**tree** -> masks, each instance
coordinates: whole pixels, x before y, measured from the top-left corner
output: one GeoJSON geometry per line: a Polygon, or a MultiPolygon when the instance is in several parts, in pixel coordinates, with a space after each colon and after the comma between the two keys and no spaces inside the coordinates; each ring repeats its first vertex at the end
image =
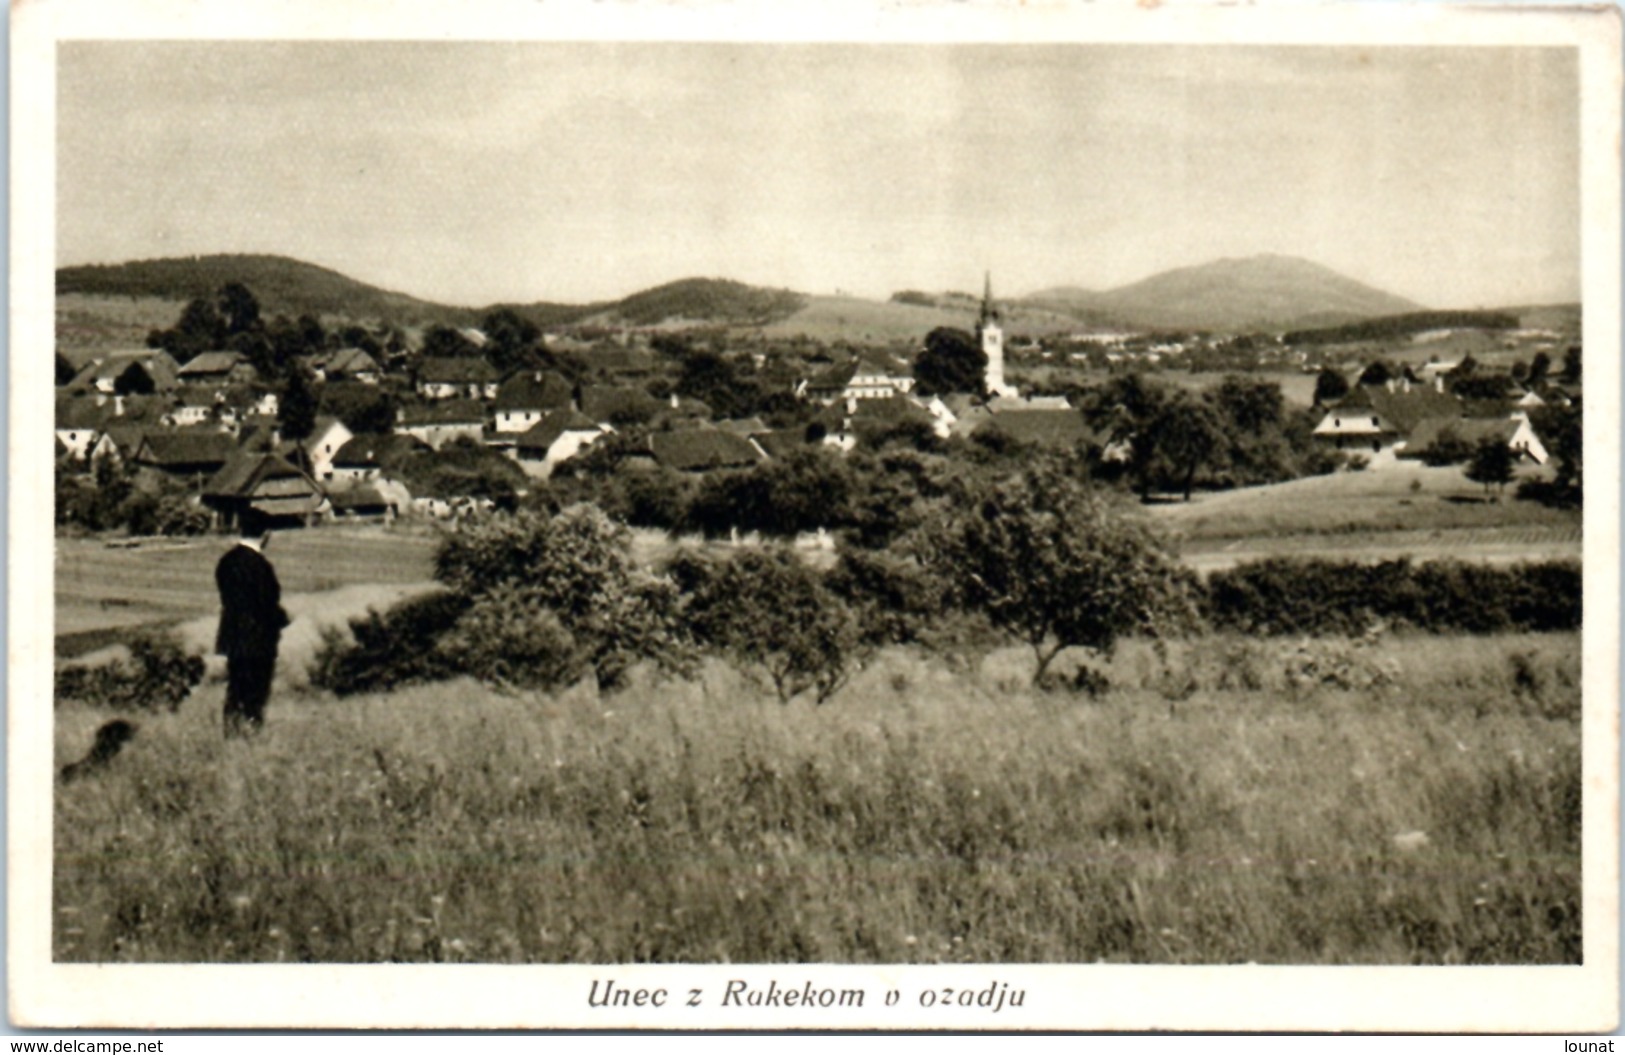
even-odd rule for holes
{"type": "Polygon", "coordinates": [[[506,374],[519,369],[536,365],[540,359],[537,348],[542,334],[536,325],[509,308],[500,308],[490,312],[482,319],[481,328],[489,339],[485,351],[486,358],[499,373],[506,374]]]}
{"type": "Polygon", "coordinates": [[[1581,408],[1549,405],[1535,408],[1531,415],[1531,425],[1542,440],[1555,463],[1555,482],[1559,488],[1570,490],[1573,497],[1579,498],[1583,482],[1583,421],[1581,408]]]}
{"type": "Polygon", "coordinates": [[[312,379],[303,367],[296,366],[290,370],[279,399],[278,418],[283,439],[298,441],[308,438],[314,430],[316,421],[318,402],[312,387],[312,379]]]}
{"type": "Polygon", "coordinates": [[[1419,454],[1426,465],[1437,467],[1463,463],[1473,456],[1474,448],[1453,426],[1447,426],[1440,430],[1430,445],[1419,454]]]}
{"type": "Polygon", "coordinates": [[[1514,477],[1515,455],[1505,440],[1490,435],[1479,441],[1474,448],[1465,470],[1467,479],[1484,484],[1487,494],[1492,484],[1500,491],[1514,477]]]}
{"type": "Polygon", "coordinates": [[[810,689],[820,705],[846,684],[866,653],[858,619],[841,598],[828,588],[821,573],[782,546],[763,549],[744,549],[725,561],[684,553],[669,568],[684,594],[684,621],[699,642],[741,665],[748,672],[761,670],[772,684],[781,704],[810,689]]]}
{"type": "Polygon", "coordinates": [[[1348,394],[1350,386],[1342,374],[1330,368],[1323,368],[1317,376],[1314,394],[1315,404],[1327,404],[1341,400],[1348,394]]]}
{"type": "Polygon", "coordinates": [[[55,384],[59,387],[70,383],[78,372],[70,361],[58,351],[55,358],[55,384]]]}
{"type": "Polygon", "coordinates": [[[1525,384],[1532,389],[1544,383],[1549,375],[1552,363],[1550,355],[1544,351],[1539,351],[1533,358],[1529,366],[1525,384]]]}
{"type": "Polygon", "coordinates": [[[1143,441],[1154,442],[1155,449],[1172,481],[1180,486],[1185,501],[1190,501],[1195,477],[1199,469],[1206,467],[1217,468],[1228,463],[1229,434],[1220,414],[1206,398],[1180,393],[1165,404],[1148,429],[1142,433],[1143,441]]]}
{"type": "Polygon", "coordinates": [[[155,330],[147,337],[147,346],[154,348],[162,348],[183,364],[202,352],[221,348],[227,336],[227,324],[211,300],[199,298],[186,303],[175,326],[167,330],[155,330]]]}
{"type": "Polygon", "coordinates": [[[1358,384],[1368,386],[1380,386],[1385,385],[1395,376],[1392,368],[1385,361],[1377,360],[1369,364],[1359,376],[1358,384]]]}
{"type": "Polygon", "coordinates": [[[440,358],[474,357],[480,355],[480,349],[459,331],[441,324],[433,324],[424,331],[421,350],[423,357],[440,358]]]}
{"type": "Polygon", "coordinates": [[[256,297],[246,286],[238,282],[230,282],[222,286],[218,295],[218,312],[224,321],[226,336],[250,332],[263,328],[260,317],[260,306],[256,297]]]}
{"type": "Polygon", "coordinates": [[[319,413],[337,418],[354,433],[388,433],[392,431],[396,420],[397,404],[394,396],[374,385],[346,382],[334,382],[323,385],[319,401],[319,413]]]}
{"type": "Polygon", "coordinates": [[[1571,384],[1580,382],[1582,373],[1582,346],[1578,344],[1569,346],[1565,352],[1563,372],[1562,376],[1564,381],[1571,384]]]}
{"type": "Polygon", "coordinates": [[[988,362],[986,355],[969,332],[949,327],[940,327],[927,334],[924,347],[914,359],[914,374],[918,390],[925,395],[942,395],[957,393],[983,394],[988,362]]]}
{"type": "Polygon", "coordinates": [[[1119,639],[1136,633],[1159,637],[1195,618],[1189,577],[1165,543],[1142,522],[1128,519],[1076,478],[1042,462],[1023,471],[991,482],[969,481],[914,538],[912,546],[922,565],[948,584],[948,599],[956,606],[983,613],[994,626],[1013,635],[1031,647],[1038,662],[1033,684],[1040,684],[1055,657],[1067,647],[1085,648],[1099,658],[1109,657],[1119,639]]]}
{"type": "Polygon", "coordinates": [[[150,395],[155,391],[156,385],[150,373],[145,366],[138,362],[132,362],[114,379],[114,393],[121,396],[138,395],[150,395]]]}

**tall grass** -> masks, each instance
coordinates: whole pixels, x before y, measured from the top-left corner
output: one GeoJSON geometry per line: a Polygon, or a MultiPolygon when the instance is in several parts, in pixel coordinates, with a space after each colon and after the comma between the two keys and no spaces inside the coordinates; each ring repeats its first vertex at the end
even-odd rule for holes
{"type": "MultiPolygon", "coordinates": [[[[887,653],[826,706],[782,705],[726,668],[711,666],[698,683],[636,684],[609,699],[581,687],[553,697],[499,696],[464,681],[341,702],[274,696],[265,735],[253,743],[220,740],[217,687],[204,687],[176,716],[145,720],[141,736],[103,775],[56,791],[54,954],[67,961],[997,962],[1547,963],[1580,959],[1578,637],[1570,635],[1389,639],[1380,649],[1392,677],[1360,693],[1288,679],[1290,645],[1233,638],[1184,643],[1168,657],[1126,648],[1107,670],[1114,687],[1100,698],[1029,693],[1030,658],[996,653],[975,674],[954,674],[902,652],[887,653]]],[[[82,753],[100,714],[59,710],[59,760],[82,753]]]]}

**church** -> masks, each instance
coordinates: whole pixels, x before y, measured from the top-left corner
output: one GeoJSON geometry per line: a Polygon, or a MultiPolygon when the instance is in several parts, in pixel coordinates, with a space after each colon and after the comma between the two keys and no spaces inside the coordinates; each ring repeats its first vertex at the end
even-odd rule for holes
{"type": "Polygon", "coordinates": [[[1018,391],[1004,380],[1004,335],[1000,313],[993,300],[991,289],[991,276],[989,271],[985,276],[984,293],[976,329],[976,337],[987,360],[984,388],[990,397],[1014,397],[1018,395],[1018,391]]]}

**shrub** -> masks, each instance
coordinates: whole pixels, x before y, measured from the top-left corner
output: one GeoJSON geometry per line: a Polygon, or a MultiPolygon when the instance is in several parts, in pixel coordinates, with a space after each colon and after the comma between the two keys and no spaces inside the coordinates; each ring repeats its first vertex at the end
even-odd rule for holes
{"type": "Polygon", "coordinates": [[[1578,562],[1555,561],[1499,567],[1442,560],[1415,565],[1407,559],[1372,563],[1306,558],[1270,558],[1211,573],[1207,580],[1207,614],[1215,627],[1253,634],[1359,634],[1374,621],[1383,620],[1434,632],[1463,631],[1474,633],[1575,630],[1581,626],[1581,576],[1578,562]]]}
{"type": "Polygon", "coordinates": [[[447,667],[455,667],[487,683],[502,686],[549,689],[573,683],[583,675],[587,665],[575,640],[553,611],[543,604],[535,591],[503,583],[484,596],[478,604],[471,605],[435,645],[447,667]]]}
{"type": "Polygon", "coordinates": [[[55,678],[54,694],[57,700],[71,699],[115,710],[175,711],[203,677],[205,664],[201,656],[188,654],[173,635],[142,635],[130,641],[128,659],[116,659],[100,665],[68,667],[58,671],[55,678]]]}
{"type": "Polygon", "coordinates": [[[683,592],[686,622],[697,641],[750,671],[765,673],[782,703],[810,690],[820,705],[846,684],[867,653],[859,619],[838,595],[826,587],[821,574],[784,547],[743,550],[728,560],[717,560],[690,554],[680,555],[670,567],[683,592]]]}
{"type": "Polygon", "coordinates": [[[603,689],[619,687],[628,669],[639,660],[651,660],[665,670],[684,673],[691,669],[692,649],[677,616],[677,592],[673,584],[636,566],[632,555],[630,530],[589,505],[577,505],[549,518],[530,511],[488,518],[446,538],[436,556],[436,577],[472,604],[484,604],[499,587],[524,588],[527,606],[549,609],[582,652],[603,689]]]}
{"type": "Polygon", "coordinates": [[[310,685],[342,696],[361,692],[382,691],[414,683],[438,680],[455,675],[459,669],[456,660],[437,647],[441,636],[453,627],[471,605],[469,599],[452,591],[438,591],[397,603],[382,613],[371,609],[364,617],[349,621],[352,639],[336,628],[326,627],[309,673],[310,685]]]}

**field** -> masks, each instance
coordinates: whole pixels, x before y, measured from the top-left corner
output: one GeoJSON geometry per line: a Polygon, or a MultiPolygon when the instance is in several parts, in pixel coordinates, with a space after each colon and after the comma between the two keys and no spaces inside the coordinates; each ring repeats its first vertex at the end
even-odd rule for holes
{"type": "MultiPolygon", "coordinates": [[[[157,540],[134,548],[116,547],[98,539],[57,538],[55,545],[56,634],[58,655],[75,655],[115,641],[133,628],[176,625],[217,613],[219,603],[213,576],[215,563],[231,541],[217,536],[188,540],[157,540]]],[[[336,614],[331,597],[319,599],[308,596],[349,588],[349,596],[397,594],[392,588],[427,583],[436,536],[429,532],[366,527],[280,532],[267,552],[274,563],[290,610],[296,617],[306,608],[336,614]]]]}
{"type": "MultiPolygon", "coordinates": [[[[1100,698],[1030,693],[1026,655],[999,652],[971,672],[888,652],[826,706],[782,705],[726,668],[711,665],[697,683],[636,684],[613,698],[582,686],[556,696],[500,695],[463,681],[337,702],[279,689],[260,741],[222,742],[218,730],[219,684],[203,685],[177,714],[145,718],[138,740],[98,779],[60,787],[55,803],[54,956],[63,961],[764,962],[1550,963],[1580,961],[1578,642],[1574,634],[1491,638],[1395,637],[1365,656],[1352,644],[1322,643],[1388,673],[1360,692],[1288,678],[1297,643],[1223,639],[1178,645],[1165,663],[1140,646],[1122,650],[1109,669],[1114,688],[1100,698]]],[[[104,713],[66,706],[57,713],[57,763],[80,756],[104,713]]]]}
{"type": "Polygon", "coordinates": [[[1582,546],[1582,514],[1576,510],[1557,510],[1507,496],[1485,502],[1482,488],[1466,480],[1459,467],[1430,467],[1403,460],[1377,469],[1307,478],[1274,485],[1194,495],[1191,502],[1170,501],[1148,507],[1149,516],[1176,537],[1186,563],[1203,571],[1265,556],[1323,556],[1377,560],[1409,555],[1418,560],[1444,557],[1501,562],[1529,559],[1580,558],[1582,546]]]}

